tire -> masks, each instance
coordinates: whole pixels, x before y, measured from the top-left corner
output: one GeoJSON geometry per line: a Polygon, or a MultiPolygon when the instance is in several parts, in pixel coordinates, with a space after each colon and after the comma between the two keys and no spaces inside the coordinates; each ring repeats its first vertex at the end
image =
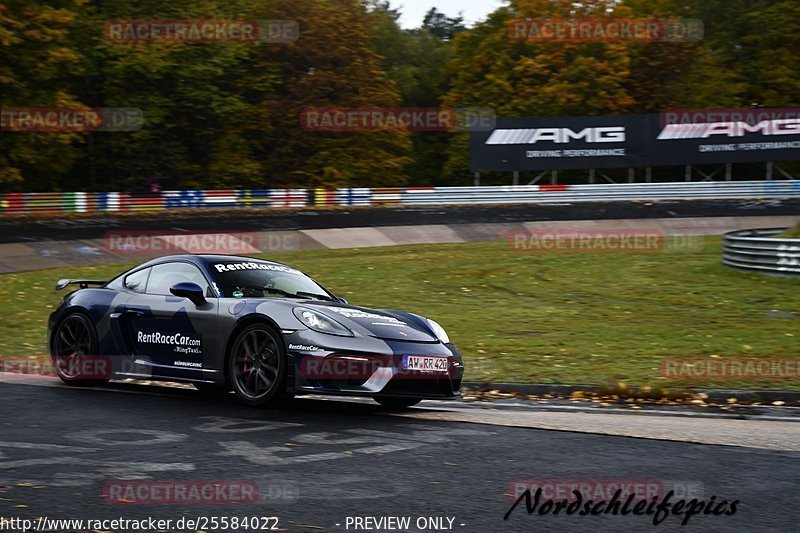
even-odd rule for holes
{"type": "Polygon", "coordinates": [[[54,369],[59,378],[65,383],[72,386],[95,386],[104,384],[110,380],[112,370],[108,358],[98,356],[99,344],[95,326],[87,316],[79,312],[73,312],[62,319],[54,331],[51,344],[51,357],[54,369]]]}
{"type": "Polygon", "coordinates": [[[381,405],[390,409],[404,409],[416,405],[422,400],[418,398],[394,397],[386,397],[376,396],[372,398],[381,405]]]}
{"type": "Polygon", "coordinates": [[[198,382],[191,383],[198,391],[204,395],[209,396],[219,396],[224,395],[230,392],[231,388],[229,386],[212,383],[198,382]]]}
{"type": "Polygon", "coordinates": [[[284,395],[286,387],[286,356],[283,339],[269,325],[261,323],[248,326],[236,335],[227,358],[227,374],[229,382],[239,401],[249,406],[260,407],[275,403],[284,395]]]}

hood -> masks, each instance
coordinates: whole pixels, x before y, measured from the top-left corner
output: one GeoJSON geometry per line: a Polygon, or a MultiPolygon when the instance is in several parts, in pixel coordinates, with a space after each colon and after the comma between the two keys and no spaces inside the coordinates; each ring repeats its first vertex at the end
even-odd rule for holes
{"type": "Polygon", "coordinates": [[[315,301],[311,302],[303,302],[304,305],[318,309],[350,329],[367,330],[369,335],[382,339],[389,340],[420,342],[438,342],[437,338],[421,325],[394,315],[387,312],[335,302],[315,301]]]}

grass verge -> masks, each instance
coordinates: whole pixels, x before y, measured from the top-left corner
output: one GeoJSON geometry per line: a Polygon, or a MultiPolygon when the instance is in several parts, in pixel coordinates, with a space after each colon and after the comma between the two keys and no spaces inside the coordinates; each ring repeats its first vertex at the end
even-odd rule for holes
{"type": "MultiPolygon", "coordinates": [[[[800,356],[800,280],[764,277],[728,269],[720,264],[720,237],[708,237],[701,249],[663,251],[647,254],[586,253],[554,254],[512,252],[506,243],[474,243],[312,251],[273,254],[269,257],[299,267],[356,305],[414,311],[439,321],[465,354],[468,380],[612,385],[622,382],[632,385],[681,386],[800,390],[799,380],[755,382],[722,380],[682,382],[660,376],[660,363],[664,357],[800,356]]],[[[0,298],[6,307],[0,326],[0,357],[16,357],[45,353],[46,318],[61,297],[52,289],[56,279],[64,277],[109,278],[131,265],[112,265],[0,275],[0,298]]]]}
{"type": "Polygon", "coordinates": [[[800,239],[800,224],[786,230],[777,236],[781,238],[791,238],[800,239]]]}

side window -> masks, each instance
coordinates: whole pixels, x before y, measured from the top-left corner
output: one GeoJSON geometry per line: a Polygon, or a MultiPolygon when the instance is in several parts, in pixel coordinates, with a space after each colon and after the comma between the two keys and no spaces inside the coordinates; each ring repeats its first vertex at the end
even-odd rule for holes
{"type": "Polygon", "coordinates": [[[148,279],[151,269],[147,268],[133,273],[125,277],[124,286],[129,290],[140,293],[144,293],[146,289],[148,279]]]}
{"type": "Polygon", "coordinates": [[[169,288],[179,282],[191,282],[196,284],[202,288],[207,295],[209,291],[208,285],[201,271],[195,266],[188,263],[175,262],[173,263],[166,263],[154,266],[148,280],[146,293],[150,294],[161,295],[171,295],[169,288]]]}

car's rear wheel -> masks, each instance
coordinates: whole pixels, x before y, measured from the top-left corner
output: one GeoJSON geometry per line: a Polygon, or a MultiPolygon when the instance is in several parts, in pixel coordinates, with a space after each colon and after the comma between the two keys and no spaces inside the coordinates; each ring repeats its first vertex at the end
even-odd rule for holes
{"type": "Polygon", "coordinates": [[[286,356],[282,339],[271,327],[265,324],[255,324],[245,328],[236,335],[228,359],[228,376],[234,392],[239,400],[248,405],[256,407],[267,405],[279,399],[285,391],[286,371],[286,356]]]}
{"type": "Polygon", "coordinates": [[[90,319],[82,313],[74,312],[65,317],[55,329],[51,346],[51,357],[56,374],[64,383],[76,386],[99,385],[108,381],[111,374],[110,361],[105,357],[98,356],[98,339],[96,330],[90,319]]]}
{"type": "Polygon", "coordinates": [[[418,398],[396,397],[386,397],[376,396],[372,398],[383,406],[392,409],[402,409],[410,407],[419,403],[422,400],[418,398]]]}

